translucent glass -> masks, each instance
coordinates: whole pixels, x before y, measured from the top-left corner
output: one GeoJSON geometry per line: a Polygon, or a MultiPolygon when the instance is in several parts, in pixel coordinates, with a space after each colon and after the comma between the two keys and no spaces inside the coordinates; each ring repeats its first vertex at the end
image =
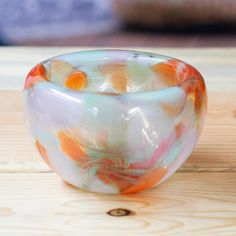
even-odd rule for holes
{"type": "Polygon", "coordinates": [[[87,51],[61,55],[42,62],[32,69],[26,79],[24,91],[26,111],[31,131],[37,148],[42,157],[49,166],[66,181],[75,186],[89,191],[107,193],[132,193],[153,187],[166,179],[177,170],[188,157],[196,144],[202,129],[206,113],[207,99],[205,84],[203,79],[199,72],[190,65],[179,60],[156,54],[124,50],[103,50],[99,51],[87,51]]]}

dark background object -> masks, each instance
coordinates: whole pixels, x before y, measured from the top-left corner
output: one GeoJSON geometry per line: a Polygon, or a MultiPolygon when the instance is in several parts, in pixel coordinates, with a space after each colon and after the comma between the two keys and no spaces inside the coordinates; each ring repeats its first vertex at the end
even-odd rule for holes
{"type": "Polygon", "coordinates": [[[206,0],[202,1],[198,0],[135,0],[131,1],[127,0],[112,0],[113,5],[116,12],[118,16],[124,24],[140,26],[148,28],[157,29],[163,29],[167,28],[182,29],[187,27],[191,28],[196,27],[201,27],[206,25],[211,26],[217,26],[221,24],[229,24],[234,25],[236,21],[236,1],[232,0],[206,0]]]}

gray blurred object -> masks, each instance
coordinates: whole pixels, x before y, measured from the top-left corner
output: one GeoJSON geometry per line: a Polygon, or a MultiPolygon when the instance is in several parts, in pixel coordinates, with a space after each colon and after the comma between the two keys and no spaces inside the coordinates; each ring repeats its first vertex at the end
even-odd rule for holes
{"type": "Polygon", "coordinates": [[[179,28],[189,26],[208,25],[212,25],[220,23],[226,24],[227,23],[231,24],[236,23],[236,0],[203,0],[205,1],[197,0],[129,0],[112,0],[113,2],[114,8],[117,13],[119,17],[125,24],[142,26],[154,28],[175,27],[179,28]]]}
{"type": "Polygon", "coordinates": [[[62,38],[77,35],[82,35],[99,33],[112,32],[118,25],[111,8],[110,0],[30,0],[0,0],[0,41],[8,43],[20,43],[26,41],[37,39],[54,38],[62,38]]]}

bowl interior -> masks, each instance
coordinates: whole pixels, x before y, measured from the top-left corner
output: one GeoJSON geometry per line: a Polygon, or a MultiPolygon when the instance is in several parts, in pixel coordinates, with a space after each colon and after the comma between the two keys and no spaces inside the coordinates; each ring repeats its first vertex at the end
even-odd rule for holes
{"type": "Polygon", "coordinates": [[[156,90],[169,87],[174,86],[178,83],[178,74],[176,68],[168,64],[172,60],[167,57],[151,53],[146,53],[133,51],[113,50],[105,50],[103,51],[86,51],[62,55],[48,60],[42,63],[46,69],[49,80],[51,82],[69,89],[80,91],[85,91],[102,93],[117,94],[142,92],[156,90]]]}

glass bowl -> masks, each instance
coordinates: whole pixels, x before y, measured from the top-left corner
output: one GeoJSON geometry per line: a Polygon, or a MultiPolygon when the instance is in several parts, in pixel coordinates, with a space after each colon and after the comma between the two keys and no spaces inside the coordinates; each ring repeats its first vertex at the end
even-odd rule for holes
{"type": "Polygon", "coordinates": [[[207,99],[205,83],[200,73],[190,65],[180,60],[152,53],[124,50],[91,50],[57,56],[42,62],[34,67],[27,76],[24,89],[25,104],[28,121],[36,147],[44,160],[51,168],[67,182],[81,189],[93,192],[120,194],[133,193],[156,186],[165,180],[177,170],[188,157],[196,144],[202,129],[206,113],[207,99]]]}

